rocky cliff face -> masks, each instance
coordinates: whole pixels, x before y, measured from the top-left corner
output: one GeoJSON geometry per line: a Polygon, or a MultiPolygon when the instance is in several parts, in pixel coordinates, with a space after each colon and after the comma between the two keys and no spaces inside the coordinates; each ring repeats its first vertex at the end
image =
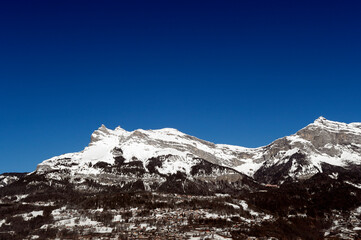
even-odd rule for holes
{"type": "Polygon", "coordinates": [[[326,120],[321,116],[313,123],[300,130],[296,134],[279,139],[265,147],[264,158],[265,160],[259,169],[254,174],[255,179],[263,182],[280,183],[289,180],[306,179],[318,173],[323,173],[323,165],[327,164],[347,169],[361,164],[361,123],[355,123],[348,124],[326,120]]]}

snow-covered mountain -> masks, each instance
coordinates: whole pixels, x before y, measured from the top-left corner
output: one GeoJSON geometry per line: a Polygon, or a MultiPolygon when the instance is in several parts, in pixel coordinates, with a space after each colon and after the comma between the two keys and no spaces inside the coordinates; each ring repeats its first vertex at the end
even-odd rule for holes
{"type": "Polygon", "coordinates": [[[227,191],[227,189],[248,189],[255,184],[250,178],[238,171],[232,167],[249,164],[248,168],[254,165],[252,158],[240,160],[241,156],[249,152],[253,153],[257,150],[234,146],[214,144],[180,132],[175,129],[168,128],[157,130],[137,130],[130,132],[118,127],[114,130],[108,129],[103,125],[91,135],[91,142],[83,151],[54,157],[39,164],[34,174],[43,175],[49,182],[65,180],[80,189],[89,189],[89,181],[103,185],[119,187],[123,190],[154,190],[184,192],[203,191],[202,189],[213,192],[217,190],[227,191]],[[226,186],[220,181],[226,181],[233,186],[226,186]],[[218,182],[211,186],[203,187],[212,182],[218,182]]]}
{"type": "Polygon", "coordinates": [[[263,161],[259,169],[254,173],[254,177],[260,181],[267,182],[280,183],[287,179],[295,180],[300,179],[306,179],[318,173],[322,173],[326,166],[332,166],[344,169],[359,167],[361,164],[361,123],[352,123],[348,124],[339,122],[331,121],[321,117],[310,124],[293,135],[282,138],[275,141],[264,148],[263,161]]]}
{"type": "Polygon", "coordinates": [[[148,163],[150,158],[171,155],[174,157],[169,158],[163,163],[162,167],[158,167],[159,172],[166,174],[180,171],[190,173],[191,167],[196,163],[197,159],[203,159],[215,164],[234,168],[246,173],[253,173],[255,164],[256,153],[262,154],[262,148],[256,149],[251,149],[235,146],[211,143],[183,133],[175,129],[167,128],[156,130],[137,130],[130,132],[118,127],[114,130],[108,129],[103,125],[91,135],[91,142],[82,152],[65,154],[60,156],[54,157],[39,164],[37,171],[39,172],[57,169],[69,169],[77,173],[90,174],[97,174],[103,171],[89,166],[93,166],[100,162],[111,164],[115,164],[115,158],[120,157],[124,158],[124,162],[140,161],[145,167],[148,163]]]}
{"type": "MultiPolygon", "coordinates": [[[[163,185],[170,185],[168,181],[171,176],[177,176],[192,181],[224,179],[235,181],[239,179],[253,179],[257,182],[264,183],[280,184],[286,181],[296,181],[309,178],[318,173],[322,173],[332,176],[342,175],[350,171],[354,173],[357,169],[361,169],[361,123],[344,123],[331,121],[321,117],[292,135],[278,139],[266,146],[255,148],[250,148],[221,144],[216,144],[196,138],[171,128],[167,128],[156,130],[143,130],[127,131],[119,127],[113,130],[107,128],[103,125],[92,134],[90,143],[82,152],[69,153],[51,158],[42,162],[32,174],[45,176],[48,181],[58,181],[66,179],[70,182],[82,188],[81,185],[90,181],[108,185],[120,185],[126,188],[140,180],[143,189],[156,190],[163,185]]],[[[7,176],[2,176],[0,180],[0,187],[16,181],[19,177],[7,176]]],[[[357,177],[346,180],[352,184],[361,184],[357,177]]]]}
{"type": "MultiPolygon", "coordinates": [[[[353,123],[349,124],[331,121],[321,117],[291,136],[281,138],[266,146],[257,148],[248,148],[237,146],[211,143],[183,133],[175,129],[167,128],[156,130],[137,130],[130,132],[118,127],[114,130],[108,129],[103,125],[91,135],[91,142],[83,151],[54,157],[39,164],[36,173],[43,173],[61,170],[70,171],[72,175],[94,175],[103,174],[105,166],[114,166],[120,158],[123,164],[137,163],[151,179],[151,173],[148,167],[152,159],[157,158],[161,159],[161,163],[154,167],[159,173],[165,175],[176,174],[178,171],[191,176],[192,168],[202,160],[249,176],[266,183],[281,183],[289,178],[294,180],[308,178],[323,171],[323,165],[327,164],[343,168],[361,164],[361,123],[353,123]]],[[[125,170],[122,174],[126,174],[125,170]]]]}
{"type": "MultiPolygon", "coordinates": [[[[64,238],[69,227],[76,233],[88,234],[96,232],[100,238],[105,231],[99,230],[92,225],[107,226],[108,234],[118,238],[118,233],[125,234],[132,233],[126,228],[140,223],[160,226],[166,224],[174,226],[174,222],[179,222],[180,233],[189,227],[204,225],[226,229],[239,240],[251,236],[280,239],[361,239],[361,137],[361,123],[343,123],[330,121],[322,117],[292,135],[278,139],[266,146],[253,148],[211,143],[183,133],[175,129],[143,130],[127,131],[119,127],[113,130],[102,126],[91,135],[91,142],[83,151],[54,157],[39,164],[34,172],[26,174],[0,174],[0,210],[4,220],[0,220],[0,238],[7,234],[5,239],[14,239],[12,233],[16,232],[23,239],[32,234],[44,239],[64,238]],[[177,221],[168,216],[173,211],[177,221]],[[202,214],[202,220],[194,218],[202,214]],[[157,223],[159,216],[165,217],[157,223]]],[[[150,231],[163,231],[154,226],[150,231]]],[[[72,235],[66,238],[76,238],[72,235]]]]}

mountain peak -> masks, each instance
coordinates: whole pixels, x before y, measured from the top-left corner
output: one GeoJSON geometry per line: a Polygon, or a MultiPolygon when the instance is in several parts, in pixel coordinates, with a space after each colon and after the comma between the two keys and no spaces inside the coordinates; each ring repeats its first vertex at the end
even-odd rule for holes
{"type": "Polygon", "coordinates": [[[155,132],[162,132],[168,134],[182,135],[185,133],[183,133],[178,130],[174,128],[161,128],[163,129],[152,130],[155,132]]]}
{"type": "Polygon", "coordinates": [[[329,120],[322,116],[320,116],[320,117],[316,119],[313,123],[315,125],[328,127],[333,128],[339,128],[341,126],[345,126],[349,125],[343,122],[341,122],[329,120]]]}
{"type": "Polygon", "coordinates": [[[120,130],[125,130],[119,126],[118,125],[115,129],[115,131],[120,130]]]}
{"type": "Polygon", "coordinates": [[[96,142],[100,140],[103,136],[105,136],[109,135],[111,130],[107,128],[103,123],[99,128],[92,133],[91,137],[91,141],[90,143],[96,142]]]}
{"type": "Polygon", "coordinates": [[[103,131],[108,131],[109,130],[103,123],[98,129],[98,130],[103,131]]]}
{"type": "Polygon", "coordinates": [[[317,118],[314,122],[315,123],[325,123],[323,122],[328,121],[325,117],[321,116],[317,118]]]}
{"type": "Polygon", "coordinates": [[[328,120],[322,116],[318,118],[310,125],[316,126],[330,129],[339,130],[349,128],[349,124],[348,124],[341,122],[334,121],[328,120]]]}
{"type": "Polygon", "coordinates": [[[314,121],[315,122],[306,127],[308,128],[311,127],[311,129],[317,128],[321,128],[328,131],[337,132],[343,131],[344,132],[351,132],[355,134],[361,134],[361,123],[356,122],[347,124],[348,123],[334,121],[328,120],[322,116],[320,117],[314,121]]]}

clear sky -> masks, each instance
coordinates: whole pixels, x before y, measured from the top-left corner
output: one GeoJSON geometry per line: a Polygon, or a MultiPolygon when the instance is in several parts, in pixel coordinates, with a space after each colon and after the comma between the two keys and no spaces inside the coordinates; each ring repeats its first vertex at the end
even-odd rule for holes
{"type": "Polygon", "coordinates": [[[156,1],[76,1],[0,1],[0,172],[21,171],[33,171],[38,163],[55,155],[82,150],[89,142],[91,133],[103,123],[110,129],[119,125],[127,130],[172,127],[184,132],[212,142],[254,147],[265,145],[276,139],[293,133],[321,116],[343,122],[361,122],[361,1],[353,1],[271,1],[267,0],[233,1],[156,1]]]}

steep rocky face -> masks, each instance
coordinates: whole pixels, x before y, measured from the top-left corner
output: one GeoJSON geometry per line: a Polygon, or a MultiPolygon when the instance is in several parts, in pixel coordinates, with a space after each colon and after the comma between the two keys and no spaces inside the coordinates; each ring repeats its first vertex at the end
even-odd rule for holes
{"type": "MultiPolygon", "coordinates": [[[[330,121],[322,117],[317,119],[314,123],[296,133],[300,137],[311,143],[318,152],[326,154],[331,157],[340,157],[344,154],[344,150],[348,150],[356,155],[361,153],[361,123],[353,123],[349,124],[330,121]]],[[[343,159],[347,160],[346,156],[345,156],[343,159]]]]}
{"type": "Polygon", "coordinates": [[[113,163],[103,161],[99,161],[94,164],[89,163],[87,167],[88,173],[84,173],[84,166],[80,167],[76,163],[69,164],[69,159],[58,159],[57,164],[52,169],[40,167],[40,169],[32,174],[34,176],[42,176],[41,181],[32,184],[38,184],[49,183],[49,185],[65,188],[71,186],[78,191],[94,192],[103,191],[109,187],[118,189],[120,191],[130,192],[139,191],[155,191],[171,193],[203,194],[220,193],[227,193],[247,191],[252,191],[257,189],[261,186],[249,177],[231,168],[218,165],[200,158],[194,158],[189,156],[185,158],[175,155],[163,155],[149,158],[145,162],[134,157],[130,160],[125,159],[120,148],[116,148],[111,151],[115,154],[113,163]]]}
{"type": "Polygon", "coordinates": [[[316,174],[324,171],[324,163],[346,169],[356,165],[361,165],[361,123],[355,123],[347,124],[327,120],[321,116],[315,122],[300,130],[296,134],[279,139],[265,147],[264,158],[265,160],[259,169],[255,172],[254,176],[258,181],[272,183],[281,183],[287,180],[291,180],[306,179],[316,174]]]}

